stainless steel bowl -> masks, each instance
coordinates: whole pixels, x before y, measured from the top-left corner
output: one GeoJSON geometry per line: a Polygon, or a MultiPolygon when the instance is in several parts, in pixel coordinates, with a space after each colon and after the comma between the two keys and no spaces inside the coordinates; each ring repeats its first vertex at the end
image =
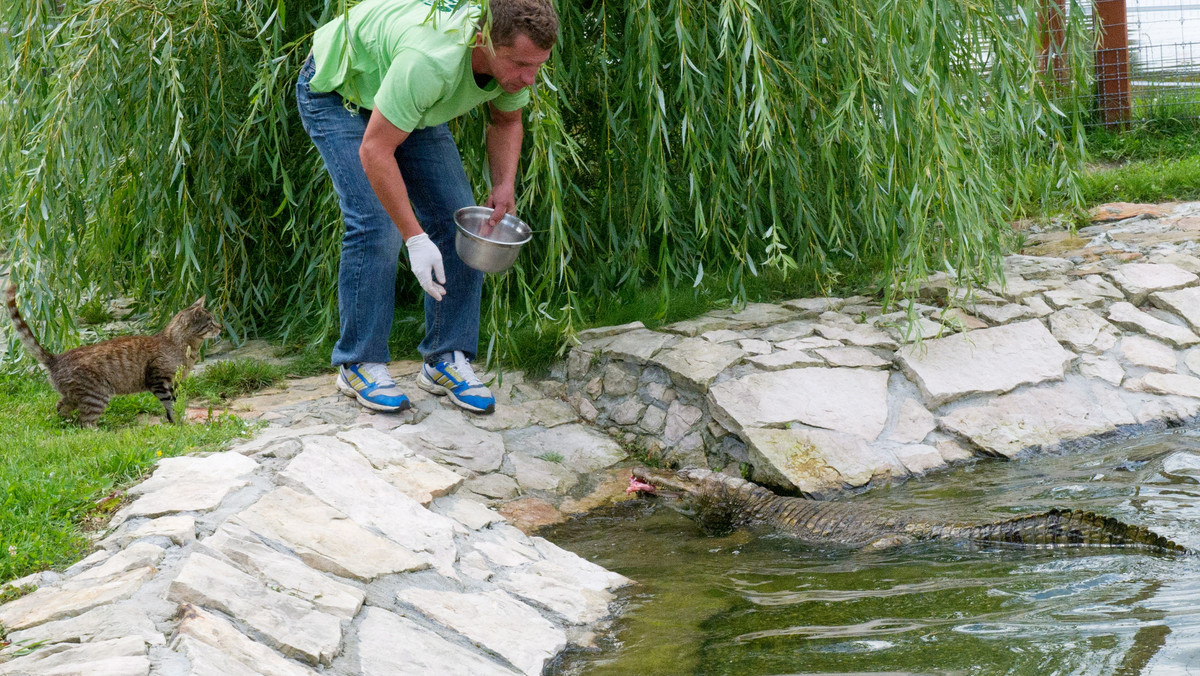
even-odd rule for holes
{"type": "Polygon", "coordinates": [[[469,266],[486,273],[503,272],[512,266],[522,246],[531,239],[531,230],[529,226],[511,214],[507,214],[489,231],[485,232],[488,220],[494,212],[492,208],[480,206],[472,206],[459,209],[454,216],[457,227],[455,246],[460,259],[469,266]]]}

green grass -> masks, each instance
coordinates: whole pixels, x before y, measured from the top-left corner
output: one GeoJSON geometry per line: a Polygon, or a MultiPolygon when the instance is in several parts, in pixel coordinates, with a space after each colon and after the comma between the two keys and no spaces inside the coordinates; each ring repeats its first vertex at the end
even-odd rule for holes
{"type": "Polygon", "coordinates": [[[39,570],[71,564],[85,553],[88,543],[84,535],[85,522],[105,523],[109,512],[120,502],[105,497],[140,480],[158,458],[216,449],[249,430],[246,424],[233,417],[220,417],[207,424],[164,425],[141,422],[148,415],[159,418],[162,412],[158,400],[148,393],[115,398],[95,429],[85,430],[62,420],[54,410],[58,398],[41,374],[0,374],[0,581],[17,578],[39,570]]]}
{"type": "Polygon", "coordinates": [[[241,359],[217,362],[206,367],[202,372],[180,384],[178,391],[180,397],[199,404],[219,405],[231,399],[243,396],[273,385],[287,378],[297,378],[331,372],[328,355],[331,348],[327,346],[318,346],[298,351],[283,347],[279,352],[296,354],[284,364],[270,364],[254,359],[241,359]]]}
{"type": "Polygon", "coordinates": [[[1134,124],[1124,131],[1090,130],[1087,137],[1088,157],[1092,167],[1082,178],[1082,192],[1087,206],[1116,201],[1139,202],[1158,202],[1200,199],[1200,119],[1182,119],[1160,118],[1134,124]]]}

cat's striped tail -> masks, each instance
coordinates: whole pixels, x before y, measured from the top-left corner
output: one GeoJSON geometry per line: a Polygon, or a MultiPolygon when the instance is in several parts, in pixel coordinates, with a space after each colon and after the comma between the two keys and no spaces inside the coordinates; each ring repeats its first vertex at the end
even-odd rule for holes
{"type": "Polygon", "coordinates": [[[19,313],[16,301],[17,287],[11,283],[7,287],[5,298],[8,311],[18,337],[29,352],[42,366],[49,368],[55,356],[49,352],[41,345],[19,313]]]}

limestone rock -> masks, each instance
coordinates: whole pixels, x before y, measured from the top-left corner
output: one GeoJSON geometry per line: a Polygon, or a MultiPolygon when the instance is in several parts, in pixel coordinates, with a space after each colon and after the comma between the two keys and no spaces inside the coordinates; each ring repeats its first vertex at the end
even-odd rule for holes
{"type": "Polygon", "coordinates": [[[527,532],[531,532],[541,527],[562,521],[564,517],[552,504],[539,498],[528,497],[505,503],[498,508],[498,512],[508,521],[521,530],[527,532]]]}
{"type": "Polygon", "coordinates": [[[1071,262],[1060,258],[1019,255],[1011,255],[1004,258],[1002,265],[1006,278],[1019,277],[1034,280],[1062,276],[1068,272],[1074,267],[1071,262]]]}
{"type": "MultiPolygon", "coordinates": [[[[375,429],[365,428],[355,428],[339,432],[335,438],[350,444],[376,469],[384,469],[396,465],[401,465],[415,456],[414,450],[393,436],[375,429]]],[[[313,446],[314,440],[309,439],[308,448],[313,446]]]]}
{"type": "Polygon", "coordinates": [[[1088,309],[1080,307],[1070,307],[1056,312],[1049,317],[1050,329],[1055,338],[1064,343],[1073,350],[1083,352],[1102,353],[1113,347],[1117,340],[1117,331],[1103,317],[1088,309]]]}
{"type": "Polygon", "coordinates": [[[127,598],[140,588],[142,584],[153,577],[156,571],[151,567],[144,567],[121,573],[104,581],[86,581],[78,586],[68,582],[58,586],[42,587],[0,607],[0,625],[9,631],[21,629],[80,614],[93,608],[127,598]]]}
{"type": "Polygon", "coordinates": [[[434,498],[450,494],[462,484],[463,477],[427,458],[420,456],[414,456],[379,472],[382,477],[406,495],[426,507],[434,498]]]}
{"type": "Polygon", "coordinates": [[[889,451],[871,448],[861,437],[818,429],[801,427],[777,429],[755,427],[742,430],[742,436],[746,440],[753,470],[752,478],[756,481],[818,496],[832,494],[845,488],[865,485],[874,477],[900,477],[908,474],[902,464],[889,451]]]}
{"type": "Polygon", "coordinates": [[[1063,349],[1039,320],[1021,322],[928,341],[919,346],[905,346],[896,354],[903,371],[919,386],[927,406],[936,407],[968,395],[1004,393],[1025,384],[1034,384],[1063,378],[1065,368],[1074,358],[1073,354],[1063,349]]]}
{"type": "Polygon", "coordinates": [[[78,615],[9,633],[5,639],[15,645],[42,643],[48,644],[65,643],[87,643],[117,639],[132,636],[140,637],[147,645],[165,645],[165,637],[160,633],[144,611],[132,603],[125,602],[99,606],[78,615]]]}
{"type": "Polygon", "coordinates": [[[936,421],[933,415],[918,402],[912,399],[905,399],[900,406],[895,426],[888,438],[893,441],[903,444],[920,444],[936,427],[936,421]]]}
{"type": "Polygon", "coordinates": [[[780,350],[767,355],[761,355],[749,357],[748,362],[763,370],[774,371],[810,366],[822,366],[826,363],[823,359],[811,355],[806,351],[794,349],[795,350],[780,350]]]}
{"type": "Polygon", "coordinates": [[[767,373],[758,373],[720,383],[712,387],[708,395],[710,412],[718,422],[733,431],[754,427],[766,427],[796,422],[855,435],[867,440],[873,440],[882,432],[887,420],[887,372],[863,369],[837,368],[803,368],[767,373]]]}
{"type": "Polygon", "coordinates": [[[1110,272],[1109,276],[1113,281],[1128,297],[1133,304],[1139,305],[1145,301],[1150,293],[1177,289],[1195,284],[1198,279],[1197,275],[1171,264],[1137,263],[1127,263],[1110,272]]]}
{"type": "Polygon", "coordinates": [[[513,467],[513,476],[523,491],[540,490],[561,494],[569,490],[579,481],[577,475],[556,462],[541,458],[515,453],[509,456],[513,467]]]}
{"type": "Polygon", "coordinates": [[[1115,324],[1125,329],[1140,332],[1164,341],[1178,348],[1186,347],[1200,343],[1200,338],[1189,329],[1160,320],[1138,309],[1132,304],[1125,302],[1120,302],[1110,305],[1108,319],[1115,324]]]}
{"type": "Polygon", "coordinates": [[[563,456],[561,464],[573,472],[584,473],[595,471],[616,463],[625,458],[626,454],[612,439],[588,427],[578,424],[568,424],[549,429],[543,429],[535,427],[507,432],[504,438],[510,453],[520,453],[533,457],[554,453],[563,456]]]}
{"type": "Polygon", "coordinates": [[[746,354],[741,349],[725,344],[716,344],[696,338],[686,338],[673,346],[658,353],[650,362],[665,369],[674,376],[693,385],[703,392],[719,373],[743,358],[746,354]]]}
{"type": "MultiPolygon", "coordinates": [[[[332,448],[309,448],[292,460],[279,476],[279,480],[301,487],[348,516],[356,523],[381,533],[392,541],[421,554],[443,573],[451,570],[454,558],[453,522],[430,512],[369,468],[352,462],[352,451],[332,448]]],[[[497,474],[488,476],[504,477],[497,474]]]]}
{"type": "Polygon", "coordinates": [[[1165,395],[1174,395],[1196,399],[1200,399],[1200,378],[1172,373],[1161,373],[1151,372],[1140,378],[1126,382],[1125,387],[1133,391],[1139,391],[1165,395]]]}
{"type": "Polygon", "coordinates": [[[709,313],[714,316],[729,319],[735,328],[746,329],[768,326],[796,319],[796,312],[784,306],[765,303],[748,303],[745,307],[739,310],[720,310],[709,313]]]}
{"type": "Polygon", "coordinates": [[[738,347],[748,355],[763,355],[771,353],[773,348],[770,342],[760,339],[743,339],[738,342],[738,347]]]}
{"type": "MultiPolygon", "coordinates": [[[[1015,303],[1011,303],[1003,305],[977,305],[971,311],[991,324],[1002,324],[1035,316],[1033,310],[1023,304],[1015,303]]],[[[971,329],[980,328],[986,328],[986,324],[982,326],[967,326],[971,329]]]]}
{"type": "Polygon", "coordinates": [[[1131,335],[1123,338],[1121,342],[1121,356],[1129,363],[1136,366],[1169,373],[1175,373],[1177,369],[1177,356],[1174,350],[1161,343],[1145,337],[1131,335]]]}
{"type": "Polygon", "coordinates": [[[414,588],[407,588],[397,592],[397,600],[412,607],[431,620],[502,656],[524,673],[532,675],[541,674],[547,662],[566,646],[566,636],[564,632],[545,619],[532,608],[500,590],[478,593],[462,593],[414,588]]]}
{"type": "Polygon", "coordinates": [[[677,342],[679,337],[665,333],[661,333],[644,329],[636,329],[621,334],[613,339],[604,351],[610,358],[630,361],[637,364],[644,364],[660,350],[677,342]]]}
{"type": "Polygon", "coordinates": [[[682,404],[678,400],[671,403],[666,414],[666,423],[663,435],[665,441],[669,444],[679,443],[695,424],[700,421],[704,411],[696,407],[682,404]]]}
{"type": "Polygon", "coordinates": [[[428,562],[403,546],[368,531],[341,512],[313,497],[282,487],[267,494],[249,508],[231,518],[232,523],[240,524],[265,537],[280,541],[291,549],[309,566],[341,576],[368,581],[381,575],[419,569],[429,566],[428,562]]]}
{"type": "Polygon", "coordinates": [[[399,676],[403,674],[437,674],[447,676],[509,676],[520,673],[449,641],[408,619],[379,608],[369,607],[364,612],[357,636],[360,667],[358,672],[363,676],[399,676]]]}
{"type": "Polygon", "coordinates": [[[1200,287],[1191,287],[1173,291],[1162,291],[1149,294],[1149,300],[1153,305],[1167,311],[1175,313],[1181,317],[1195,330],[1200,330],[1200,287]]]}
{"type": "Polygon", "coordinates": [[[238,618],[264,636],[271,645],[288,655],[300,657],[312,663],[328,664],[337,652],[341,641],[341,627],[337,617],[316,610],[306,602],[270,589],[254,578],[215,558],[199,553],[192,553],[168,588],[167,598],[180,603],[189,603],[216,609],[238,618]]]}
{"type": "Polygon", "coordinates": [[[226,523],[202,543],[206,548],[225,556],[244,572],[258,579],[272,588],[311,603],[314,608],[343,620],[351,620],[361,607],[365,599],[363,592],[355,587],[337,581],[306,565],[297,558],[267,546],[253,533],[244,527],[226,523]]]}
{"type": "Polygon", "coordinates": [[[520,494],[520,487],[514,478],[501,474],[486,474],[474,477],[464,482],[463,488],[477,495],[496,500],[505,500],[513,498],[520,494]]]}
{"type": "Polygon", "coordinates": [[[1119,386],[1125,377],[1124,369],[1114,360],[1107,357],[1086,354],[1081,356],[1079,366],[1079,371],[1081,375],[1102,380],[1114,386],[1119,386]]]}
{"type": "Polygon", "coordinates": [[[883,368],[890,366],[891,362],[880,357],[870,350],[866,348],[845,346],[847,347],[834,347],[817,349],[813,351],[822,357],[831,367],[850,367],[883,368]]]}
{"type": "Polygon", "coordinates": [[[110,535],[100,543],[105,546],[112,545],[122,548],[139,539],[159,536],[168,538],[174,544],[183,545],[195,540],[195,518],[190,515],[172,515],[141,522],[127,521],[123,523],[110,535]]]}
{"type": "Polygon", "coordinates": [[[395,438],[422,454],[444,463],[483,473],[497,471],[503,461],[504,449],[503,440],[499,433],[479,429],[467,422],[463,413],[438,409],[434,411],[420,424],[399,428],[393,432],[395,438]]]}
{"type": "Polygon", "coordinates": [[[904,466],[910,472],[915,475],[921,475],[929,471],[946,466],[946,461],[934,446],[919,444],[909,444],[895,447],[891,450],[895,456],[904,466]]]}
{"type": "Polygon", "coordinates": [[[148,676],[150,668],[146,645],[140,637],[129,636],[120,638],[82,644],[74,647],[64,644],[35,651],[31,654],[0,665],[0,675],[27,676],[148,676]]]}
{"type": "Polygon", "coordinates": [[[1118,394],[1102,385],[1089,386],[1079,383],[1057,383],[1006,394],[977,405],[961,406],[940,417],[939,422],[944,428],[966,437],[989,453],[1011,457],[1030,447],[1054,445],[1061,441],[1111,432],[1119,426],[1137,422],[1118,394]]]}
{"type": "Polygon", "coordinates": [[[177,490],[180,484],[191,483],[220,483],[240,478],[255,471],[258,466],[257,462],[238,453],[224,452],[201,456],[184,456],[160,459],[151,478],[129,490],[132,494],[144,494],[164,489],[177,490]]]}
{"type": "Polygon", "coordinates": [[[455,520],[473,530],[480,530],[494,523],[504,521],[504,517],[497,512],[471,500],[453,496],[447,496],[436,499],[430,507],[434,512],[455,520]]]}
{"type": "Polygon", "coordinates": [[[1161,206],[1152,204],[1142,204],[1123,202],[1114,202],[1100,205],[1092,208],[1089,213],[1093,223],[1101,223],[1118,221],[1141,216],[1156,218],[1166,215],[1166,211],[1161,206]]]}
{"type": "Polygon", "coordinates": [[[756,334],[758,338],[774,343],[810,336],[815,330],[814,324],[808,321],[800,320],[794,320],[764,328],[756,334]]]}
{"type": "Polygon", "coordinates": [[[873,347],[885,349],[896,349],[897,343],[885,332],[872,326],[861,324],[836,325],[823,323],[816,326],[816,332],[822,337],[861,347],[873,347]]]}
{"type": "Polygon", "coordinates": [[[628,364],[621,362],[611,362],[605,366],[603,380],[604,392],[611,396],[625,396],[637,390],[639,370],[628,364]]]}
{"type": "Polygon", "coordinates": [[[599,575],[583,576],[578,569],[569,569],[550,561],[538,561],[522,567],[506,569],[497,577],[496,584],[513,595],[536,606],[546,608],[568,623],[580,625],[598,622],[609,615],[609,604],[616,599],[608,589],[611,574],[603,570],[599,575]]]}
{"type": "Polygon", "coordinates": [[[73,584],[79,584],[88,581],[106,580],[126,571],[146,567],[157,567],[166,552],[163,548],[149,543],[142,542],[133,544],[108,558],[105,562],[79,573],[70,579],[73,584]]]}
{"type": "MultiPolygon", "coordinates": [[[[193,641],[207,646],[221,653],[222,657],[212,658],[206,650],[204,657],[228,668],[231,661],[234,669],[244,667],[249,673],[264,676],[314,676],[316,672],[296,662],[288,660],[266,646],[248,638],[227,621],[192,604],[185,604],[181,611],[181,617],[173,647],[179,651],[182,641],[193,641]]],[[[213,676],[217,676],[223,672],[213,672],[213,676]]],[[[190,655],[202,651],[189,651],[190,655]]]]}

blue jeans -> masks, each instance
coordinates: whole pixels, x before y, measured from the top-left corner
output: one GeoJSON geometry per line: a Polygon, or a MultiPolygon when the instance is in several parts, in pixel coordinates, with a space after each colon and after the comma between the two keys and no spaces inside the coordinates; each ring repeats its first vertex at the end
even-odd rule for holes
{"type": "MultiPolygon", "coordinates": [[[[333,365],[389,361],[388,339],[393,323],[397,261],[404,241],[372,189],[359,158],[359,150],[371,110],[347,108],[340,94],[311,92],[308,86],[315,67],[311,55],[301,70],[296,87],[297,102],[303,126],[321,154],[334,186],[345,221],[338,280],[340,337],[332,352],[333,365]]],[[[471,358],[477,356],[482,278],[482,273],[466,266],[456,254],[454,213],[459,208],[476,204],[456,146],[446,124],[414,130],[396,150],[395,156],[417,219],[443,256],[446,295],[438,302],[423,292],[426,334],[418,349],[428,362],[447,352],[462,351],[471,358]]]]}

